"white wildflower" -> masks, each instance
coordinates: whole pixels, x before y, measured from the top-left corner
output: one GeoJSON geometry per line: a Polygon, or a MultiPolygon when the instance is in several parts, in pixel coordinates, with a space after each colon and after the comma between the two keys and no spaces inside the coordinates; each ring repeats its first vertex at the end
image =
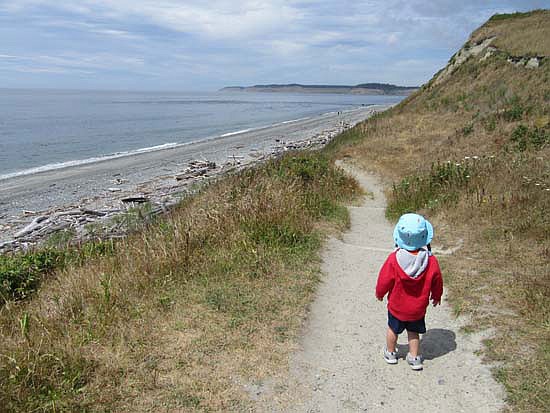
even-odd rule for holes
{"type": "Polygon", "coordinates": [[[474,161],[475,160],[479,159],[479,157],[477,156],[473,156],[474,161]]]}
{"type": "Polygon", "coordinates": [[[535,186],[539,186],[542,184],[538,183],[535,183],[535,186]]]}
{"type": "Polygon", "coordinates": [[[464,159],[467,160],[471,158],[469,156],[465,156],[464,159]]]}

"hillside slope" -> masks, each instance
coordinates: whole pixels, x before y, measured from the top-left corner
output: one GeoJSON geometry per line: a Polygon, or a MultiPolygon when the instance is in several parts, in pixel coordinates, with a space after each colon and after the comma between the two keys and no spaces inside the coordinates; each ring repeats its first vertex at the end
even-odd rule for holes
{"type": "Polygon", "coordinates": [[[472,321],[467,330],[491,329],[495,335],[486,342],[485,357],[501,366],[493,371],[507,388],[510,405],[516,411],[544,411],[549,401],[548,388],[550,365],[550,149],[550,11],[540,10],[532,12],[496,15],[472,34],[469,40],[429,82],[395,108],[362,124],[345,134],[332,147],[335,157],[352,157],[362,166],[382,174],[388,185],[389,203],[387,215],[394,219],[406,211],[419,211],[434,221],[436,232],[435,243],[441,246],[463,246],[456,254],[443,260],[446,282],[450,289],[450,298],[457,314],[470,313],[472,321]]]}

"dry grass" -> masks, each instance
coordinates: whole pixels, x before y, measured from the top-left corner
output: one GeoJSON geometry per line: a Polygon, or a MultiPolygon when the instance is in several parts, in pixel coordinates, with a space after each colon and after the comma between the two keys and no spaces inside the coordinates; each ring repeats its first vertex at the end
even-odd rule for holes
{"type": "MultiPolygon", "coordinates": [[[[441,85],[428,85],[394,109],[367,121],[342,136],[330,149],[335,157],[350,156],[364,167],[382,174],[388,184],[389,205],[388,216],[393,219],[405,211],[417,211],[426,215],[434,222],[436,230],[435,244],[453,246],[462,238],[465,247],[451,257],[441,258],[451,301],[457,314],[469,313],[473,324],[466,330],[494,328],[495,336],[486,342],[485,358],[503,363],[494,374],[507,387],[511,411],[546,412],[550,397],[548,390],[550,375],[550,197],[550,66],[547,61],[537,71],[515,67],[498,55],[484,61],[470,59],[441,85]]],[[[500,40],[513,48],[531,36],[548,51],[550,36],[541,37],[540,31],[550,28],[550,13],[540,12],[517,20],[511,18],[509,27],[504,19],[477,30],[474,36],[486,36],[489,31],[496,30],[507,37],[500,40]]]]}
{"type": "Polygon", "coordinates": [[[483,39],[494,36],[498,36],[493,45],[509,53],[514,56],[537,55],[550,56],[550,46],[548,40],[550,37],[550,28],[548,24],[548,19],[550,19],[550,10],[542,10],[533,12],[512,14],[513,15],[497,15],[482,27],[473,33],[471,40],[476,43],[483,39]]]}
{"type": "Polygon", "coordinates": [[[246,409],[248,402],[241,383],[259,378],[280,368],[290,348],[318,278],[318,251],[322,236],[319,227],[330,223],[333,231],[347,225],[347,211],[339,202],[352,198],[358,189],[354,182],[336,170],[320,154],[304,154],[286,158],[223,180],[205,189],[196,197],[185,202],[168,217],[118,244],[111,255],[91,259],[79,266],[71,265],[43,282],[41,289],[31,300],[7,303],[0,310],[0,332],[2,343],[0,354],[0,411],[33,411],[46,412],[69,411],[233,411],[246,409]]]}

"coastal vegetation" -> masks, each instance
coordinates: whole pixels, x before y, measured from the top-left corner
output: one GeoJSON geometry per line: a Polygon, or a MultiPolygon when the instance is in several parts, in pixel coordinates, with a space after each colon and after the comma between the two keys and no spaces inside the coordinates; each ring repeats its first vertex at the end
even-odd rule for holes
{"type": "Polygon", "coordinates": [[[491,45],[460,63],[451,58],[452,70],[442,72],[399,105],[343,133],[322,151],[293,153],[211,183],[164,216],[147,223],[125,239],[70,246],[61,236],[42,250],[0,257],[0,336],[0,411],[153,411],[158,409],[189,411],[234,411],[248,407],[243,385],[278,370],[286,360],[319,279],[318,252],[324,236],[350,225],[344,204],[351,202],[360,192],[357,184],[334,165],[335,160],[344,158],[381,175],[387,184],[388,218],[394,221],[402,212],[417,211],[429,217],[436,229],[434,244],[441,247],[463,246],[450,256],[440,257],[451,304],[456,314],[469,316],[463,332],[490,331],[481,355],[494,366],[495,377],[506,386],[510,411],[542,412],[547,410],[550,361],[550,67],[548,60],[550,12],[540,11],[522,14],[498,15],[472,34],[465,51],[492,37],[491,45]],[[526,66],[535,57],[537,66],[526,66]]]}
{"type": "Polygon", "coordinates": [[[288,155],[255,168],[248,169],[202,188],[198,195],[184,201],[167,216],[159,218],[123,240],[64,247],[59,245],[20,255],[3,256],[0,267],[3,289],[3,302],[0,308],[0,331],[2,343],[0,354],[0,411],[146,411],[162,409],[213,411],[233,411],[246,408],[246,398],[241,385],[281,366],[292,344],[318,280],[319,268],[317,253],[325,233],[344,229],[349,224],[344,204],[359,194],[358,184],[333,166],[327,157],[318,152],[288,155]]]}
{"type": "Polygon", "coordinates": [[[544,412],[550,402],[548,390],[550,375],[550,64],[550,10],[495,16],[473,33],[464,50],[468,50],[489,38],[495,39],[477,55],[472,55],[459,65],[452,58],[453,72],[441,71],[418,92],[390,110],[374,117],[345,133],[330,145],[331,156],[351,158],[366,169],[382,174],[387,183],[388,205],[387,216],[394,221],[402,212],[417,211],[428,216],[436,228],[435,244],[446,247],[464,246],[452,255],[441,258],[450,301],[457,315],[467,315],[469,321],[464,332],[486,331],[489,336],[484,342],[483,357],[494,364],[494,375],[506,387],[510,411],[544,412]],[[529,67],[525,63],[534,56],[538,56],[536,65],[529,67]]]}

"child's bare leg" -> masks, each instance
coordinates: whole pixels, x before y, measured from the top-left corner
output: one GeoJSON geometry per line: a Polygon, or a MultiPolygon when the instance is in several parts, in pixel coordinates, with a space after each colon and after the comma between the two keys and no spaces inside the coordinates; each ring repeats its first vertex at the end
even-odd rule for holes
{"type": "Polygon", "coordinates": [[[420,344],[419,343],[419,334],[415,332],[409,331],[407,329],[409,348],[409,353],[410,353],[412,357],[414,357],[418,356],[420,344]]]}
{"type": "Polygon", "coordinates": [[[390,352],[395,352],[396,350],[397,338],[398,338],[391,328],[388,327],[386,341],[387,339],[387,350],[390,352]]]}

